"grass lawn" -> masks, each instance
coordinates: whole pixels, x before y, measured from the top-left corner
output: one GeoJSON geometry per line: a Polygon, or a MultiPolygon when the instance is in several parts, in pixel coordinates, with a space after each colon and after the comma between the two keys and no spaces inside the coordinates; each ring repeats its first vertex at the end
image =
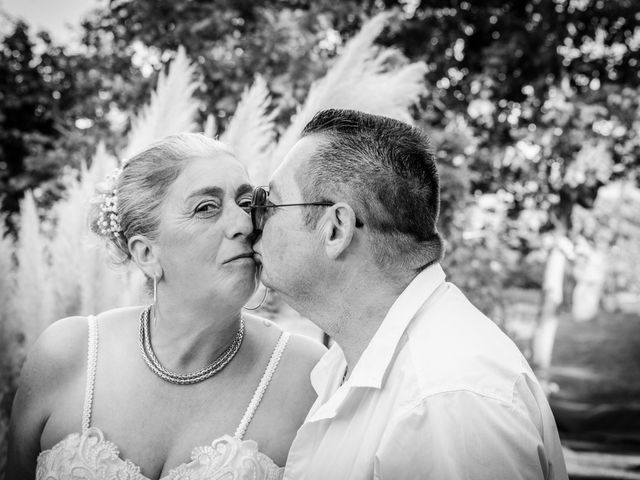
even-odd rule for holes
{"type": "Polygon", "coordinates": [[[552,364],[552,380],[558,384],[560,389],[555,396],[560,398],[579,399],[590,402],[618,404],[640,402],[640,314],[618,313],[603,313],[591,322],[574,322],[569,315],[564,315],[560,320],[555,343],[552,364]]]}
{"type": "Polygon", "coordinates": [[[618,313],[602,313],[599,317],[589,322],[576,323],[567,314],[561,318],[557,333],[550,378],[558,386],[549,399],[565,446],[578,450],[631,454],[640,454],[640,314],[618,313]]]}
{"type": "MultiPolygon", "coordinates": [[[[561,314],[555,342],[549,381],[556,385],[549,398],[565,449],[565,457],[571,480],[607,480],[640,479],[640,309],[634,313],[619,313],[603,312],[594,320],[587,322],[574,322],[569,313],[561,314]]],[[[507,292],[506,331],[526,355],[533,335],[540,297],[539,291],[515,289],[507,292]]]]}

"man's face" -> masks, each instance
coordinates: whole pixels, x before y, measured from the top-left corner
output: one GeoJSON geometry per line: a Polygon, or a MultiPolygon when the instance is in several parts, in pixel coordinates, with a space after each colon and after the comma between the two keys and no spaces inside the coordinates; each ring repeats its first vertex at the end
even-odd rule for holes
{"type": "MultiPolygon", "coordinates": [[[[317,266],[322,252],[319,238],[316,231],[305,224],[305,207],[298,206],[267,209],[265,222],[262,234],[254,245],[255,257],[262,266],[261,280],[266,286],[279,292],[283,297],[298,300],[302,296],[311,294],[318,271],[317,266]]],[[[311,136],[302,139],[294,145],[272,177],[269,186],[270,190],[269,203],[276,204],[305,203],[300,187],[296,179],[303,178],[309,159],[316,150],[319,141],[317,137],[311,136]]]]}

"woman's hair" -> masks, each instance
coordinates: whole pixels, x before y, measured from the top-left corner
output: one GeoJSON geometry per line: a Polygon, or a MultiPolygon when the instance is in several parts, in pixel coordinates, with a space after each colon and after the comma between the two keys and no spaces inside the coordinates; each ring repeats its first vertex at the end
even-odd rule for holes
{"type": "Polygon", "coordinates": [[[118,262],[125,263],[132,259],[127,240],[136,235],[143,235],[151,239],[157,238],[160,215],[160,206],[165,198],[169,188],[178,177],[190,159],[201,156],[208,156],[233,153],[225,144],[201,134],[193,133],[184,133],[165,137],[125,162],[120,173],[114,178],[115,184],[97,187],[98,200],[92,204],[89,214],[89,222],[91,230],[107,241],[118,262]],[[105,218],[105,207],[109,213],[112,223],[108,223],[109,217],[105,218]]]}

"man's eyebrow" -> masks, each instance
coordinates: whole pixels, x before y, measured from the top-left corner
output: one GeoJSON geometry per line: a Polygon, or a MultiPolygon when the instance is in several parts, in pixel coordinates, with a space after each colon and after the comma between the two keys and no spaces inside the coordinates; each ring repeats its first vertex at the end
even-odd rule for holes
{"type": "Polygon", "coordinates": [[[187,198],[189,200],[195,197],[204,196],[214,196],[221,197],[224,195],[224,191],[222,188],[214,186],[207,186],[191,192],[187,198]]]}

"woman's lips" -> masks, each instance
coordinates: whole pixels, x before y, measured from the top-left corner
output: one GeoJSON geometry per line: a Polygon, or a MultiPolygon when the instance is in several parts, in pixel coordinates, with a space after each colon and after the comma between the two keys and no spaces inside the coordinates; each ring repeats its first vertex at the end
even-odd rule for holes
{"type": "Polygon", "coordinates": [[[243,260],[254,260],[253,252],[248,252],[234,256],[225,262],[223,263],[229,263],[234,261],[243,260]]]}

